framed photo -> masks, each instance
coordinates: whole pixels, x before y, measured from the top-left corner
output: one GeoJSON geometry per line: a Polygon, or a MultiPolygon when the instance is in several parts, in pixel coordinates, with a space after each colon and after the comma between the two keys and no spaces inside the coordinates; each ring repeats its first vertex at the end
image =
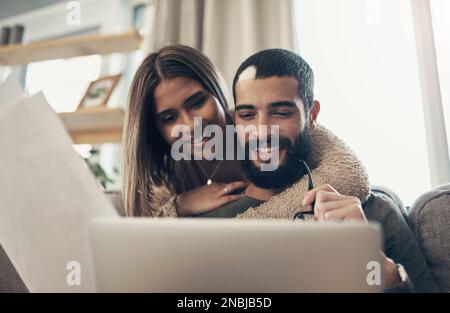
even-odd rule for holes
{"type": "Polygon", "coordinates": [[[106,107],[107,103],[109,99],[121,76],[121,74],[117,75],[103,77],[91,82],[78,107],[77,110],[86,109],[93,109],[97,108],[106,107]]]}

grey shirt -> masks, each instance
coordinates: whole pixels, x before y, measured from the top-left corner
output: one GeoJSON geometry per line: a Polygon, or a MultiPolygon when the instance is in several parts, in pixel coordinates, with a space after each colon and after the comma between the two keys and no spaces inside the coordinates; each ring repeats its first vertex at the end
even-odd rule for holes
{"type": "Polygon", "coordinates": [[[224,205],[214,210],[208,212],[195,215],[195,217],[199,217],[222,218],[230,218],[235,217],[239,214],[245,212],[248,208],[252,207],[256,207],[260,205],[266,201],[253,198],[243,195],[242,198],[230,203],[224,205]]]}
{"type": "MultiPolygon", "coordinates": [[[[417,242],[400,210],[392,199],[383,194],[372,192],[367,200],[363,205],[364,212],[368,220],[378,222],[382,227],[384,238],[384,253],[396,263],[403,265],[413,285],[416,292],[439,292],[440,290],[438,286],[434,280],[417,242]]],[[[256,207],[263,203],[264,201],[244,196],[236,201],[225,205],[215,210],[194,216],[197,217],[226,218],[231,218],[246,211],[249,207],[256,207]]],[[[405,291],[403,288],[398,291],[405,291]]]]}

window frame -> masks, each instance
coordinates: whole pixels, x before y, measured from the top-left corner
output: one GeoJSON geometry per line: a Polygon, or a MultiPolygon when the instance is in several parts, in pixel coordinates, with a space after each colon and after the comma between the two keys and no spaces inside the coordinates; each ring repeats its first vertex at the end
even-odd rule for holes
{"type": "Polygon", "coordinates": [[[444,117],[442,95],[441,93],[435,42],[432,21],[431,7],[430,0],[411,0],[412,13],[416,41],[417,59],[419,67],[419,74],[422,96],[422,101],[428,153],[431,182],[433,187],[450,182],[450,160],[445,121],[444,117]]]}

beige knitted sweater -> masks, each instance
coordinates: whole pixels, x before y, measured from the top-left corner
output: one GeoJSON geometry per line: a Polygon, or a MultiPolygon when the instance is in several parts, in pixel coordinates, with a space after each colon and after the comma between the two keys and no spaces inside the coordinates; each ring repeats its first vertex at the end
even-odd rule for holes
{"type": "MultiPolygon", "coordinates": [[[[361,202],[365,202],[369,195],[370,187],[368,176],[364,167],[361,162],[351,149],[340,139],[330,131],[323,126],[319,126],[311,132],[312,140],[312,149],[309,158],[307,162],[311,169],[313,179],[315,186],[325,184],[329,184],[335,188],[339,193],[359,198],[361,202]]],[[[243,213],[238,215],[237,218],[261,218],[292,219],[295,213],[299,211],[308,211],[311,209],[301,204],[308,187],[308,179],[306,175],[296,183],[283,191],[258,207],[250,208],[243,213]]],[[[169,192],[166,188],[158,188],[154,194],[158,195],[152,207],[157,208],[155,216],[164,217],[176,217],[177,215],[172,199],[174,195],[169,192]]],[[[306,216],[308,221],[313,217],[306,216]]]]}

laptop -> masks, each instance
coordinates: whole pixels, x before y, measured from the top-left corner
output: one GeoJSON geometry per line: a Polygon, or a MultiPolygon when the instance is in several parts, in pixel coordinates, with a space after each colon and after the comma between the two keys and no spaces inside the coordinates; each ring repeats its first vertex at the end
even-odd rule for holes
{"type": "Polygon", "coordinates": [[[139,218],[94,218],[90,224],[91,247],[93,255],[98,292],[175,292],[179,293],[226,292],[382,292],[380,266],[381,233],[378,225],[355,223],[321,223],[309,224],[296,221],[262,220],[139,218]]]}

